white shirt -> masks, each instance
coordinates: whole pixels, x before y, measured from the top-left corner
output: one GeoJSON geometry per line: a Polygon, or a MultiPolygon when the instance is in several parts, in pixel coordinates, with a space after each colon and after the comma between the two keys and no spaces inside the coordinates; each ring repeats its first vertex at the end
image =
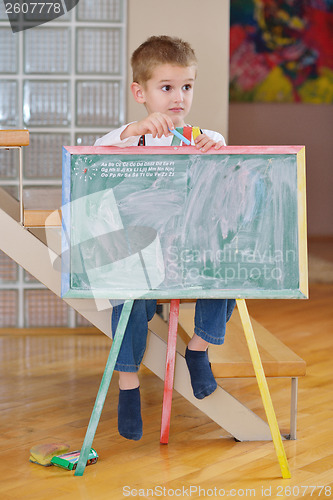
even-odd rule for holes
{"type": "MultiPolygon", "coordinates": [[[[94,146],[115,146],[120,147],[137,146],[141,136],[132,136],[128,138],[121,140],[120,138],[121,134],[129,124],[127,124],[117,129],[113,130],[102,137],[96,140],[94,146]]],[[[172,141],[174,136],[172,134],[166,137],[164,135],[160,138],[157,137],[153,138],[151,134],[145,134],[145,146],[171,146],[172,141]]],[[[224,146],[226,145],[225,140],[223,136],[217,132],[204,129],[202,129],[203,134],[205,134],[214,141],[217,142],[222,141],[224,146]]],[[[193,137],[190,144],[194,145],[193,137]]]]}

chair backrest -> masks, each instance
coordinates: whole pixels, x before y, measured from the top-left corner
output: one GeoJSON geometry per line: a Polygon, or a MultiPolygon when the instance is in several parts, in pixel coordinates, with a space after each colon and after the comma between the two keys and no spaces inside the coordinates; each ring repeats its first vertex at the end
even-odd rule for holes
{"type": "Polygon", "coordinates": [[[29,130],[0,130],[0,147],[18,147],[25,146],[29,145],[29,130]]]}

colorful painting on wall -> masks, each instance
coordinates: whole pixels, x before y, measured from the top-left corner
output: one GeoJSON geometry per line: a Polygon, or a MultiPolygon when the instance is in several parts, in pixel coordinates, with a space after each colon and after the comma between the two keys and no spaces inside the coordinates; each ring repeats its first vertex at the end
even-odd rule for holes
{"type": "Polygon", "coordinates": [[[333,0],[231,0],[230,53],[230,100],[240,102],[286,102],[321,103],[332,104],[333,98],[333,0]]]}

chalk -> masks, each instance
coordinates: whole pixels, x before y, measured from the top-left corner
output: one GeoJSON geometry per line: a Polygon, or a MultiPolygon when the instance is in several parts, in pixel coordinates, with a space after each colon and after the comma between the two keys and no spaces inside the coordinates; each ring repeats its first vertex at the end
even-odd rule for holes
{"type": "Polygon", "coordinates": [[[181,134],[175,129],[171,130],[172,129],[169,129],[171,133],[175,135],[177,137],[183,142],[187,145],[191,145],[191,142],[181,134]]]}

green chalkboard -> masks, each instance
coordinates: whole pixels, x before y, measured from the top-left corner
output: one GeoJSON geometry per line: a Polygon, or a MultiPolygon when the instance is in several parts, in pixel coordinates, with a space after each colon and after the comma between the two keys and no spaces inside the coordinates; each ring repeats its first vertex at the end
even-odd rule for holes
{"type": "Polygon", "coordinates": [[[62,293],[63,297],[142,298],[299,298],[307,296],[304,163],[304,147],[270,147],[224,148],[214,153],[202,154],[192,147],[142,148],[64,148],[63,169],[62,293]]]}

